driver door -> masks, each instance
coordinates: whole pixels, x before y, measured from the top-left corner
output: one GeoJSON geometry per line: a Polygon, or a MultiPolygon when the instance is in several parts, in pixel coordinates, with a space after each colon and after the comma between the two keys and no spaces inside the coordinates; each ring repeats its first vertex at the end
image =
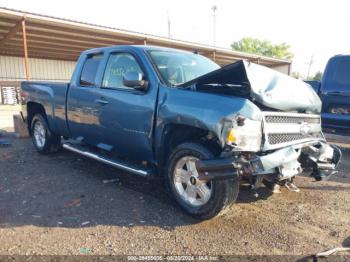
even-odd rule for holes
{"type": "Polygon", "coordinates": [[[101,86],[98,91],[99,95],[106,103],[100,106],[99,122],[100,132],[102,136],[100,140],[109,148],[120,156],[142,161],[144,160],[149,161],[153,160],[152,147],[152,132],[156,103],[157,87],[148,82],[148,90],[143,91],[125,86],[123,82],[123,74],[130,72],[134,72],[141,73],[147,82],[148,78],[146,72],[143,68],[136,55],[128,52],[116,52],[109,55],[102,80],[101,86]]]}

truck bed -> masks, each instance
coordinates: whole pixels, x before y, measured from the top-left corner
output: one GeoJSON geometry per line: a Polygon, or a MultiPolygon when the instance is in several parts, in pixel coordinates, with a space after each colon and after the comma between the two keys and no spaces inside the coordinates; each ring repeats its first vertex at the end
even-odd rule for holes
{"type": "Polygon", "coordinates": [[[37,103],[43,106],[45,110],[51,130],[60,134],[64,135],[68,135],[68,130],[66,120],[66,109],[65,102],[69,83],[57,82],[31,81],[26,81],[21,83],[21,89],[27,93],[28,99],[30,101],[33,103],[37,103]]]}

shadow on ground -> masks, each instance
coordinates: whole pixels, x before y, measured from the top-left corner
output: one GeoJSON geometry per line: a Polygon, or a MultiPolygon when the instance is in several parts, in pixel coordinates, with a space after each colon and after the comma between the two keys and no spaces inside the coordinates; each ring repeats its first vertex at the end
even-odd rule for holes
{"type": "MultiPolygon", "coordinates": [[[[180,225],[193,224],[198,223],[198,221],[184,214],[173,202],[167,194],[162,182],[158,180],[150,180],[120,171],[100,163],[63,150],[55,155],[39,155],[34,149],[30,139],[14,139],[11,133],[7,133],[2,137],[11,141],[12,145],[8,147],[0,147],[0,227],[6,227],[28,225],[33,225],[43,227],[66,227],[73,228],[85,226],[108,225],[128,226],[147,225],[170,229],[180,225]]],[[[249,189],[243,186],[237,202],[249,202],[258,200],[249,189]]],[[[269,190],[259,189],[260,199],[266,199],[269,195],[269,190]]]]}
{"type": "MultiPolygon", "coordinates": [[[[161,181],[157,180],[149,180],[129,174],[120,171],[100,163],[63,150],[55,155],[40,155],[35,151],[30,139],[14,139],[11,133],[7,133],[2,137],[8,139],[13,143],[11,147],[0,147],[0,227],[31,225],[43,227],[63,227],[74,228],[101,225],[114,225],[130,227],[140,225],[145,225],[171,229],[177,226],[197,223],[199,222],[186,215],[176,206],[167,194],[161,181]]],[[[242,186],[237,202],[246,203],[268,198],[271,194],[266,188],[258,189],[259,198],[255,197],[252,191],[246,186],[242,186]]],[[[341,188],[329,186],[316,187],[321,190],[347,190],[341,188]]],[[[346,179],[344,183],[349,183],[349,178],[346,179]]]]}
{"type": "Polygon", "coordinates": [[[350,236],[344,240],[342,244],[344,247],[350,247],[350,236]]]}

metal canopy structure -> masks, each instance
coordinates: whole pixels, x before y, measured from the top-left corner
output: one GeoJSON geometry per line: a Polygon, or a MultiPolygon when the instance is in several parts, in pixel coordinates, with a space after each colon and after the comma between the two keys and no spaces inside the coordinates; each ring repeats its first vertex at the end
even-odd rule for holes
{"type": "Polygon", "coordinates": [[[291,61],[249,54],[216,47],[151,35],[91,24],[64,19],[25,12],[4,8],[0,8],[0,55],[24,57],[25,65],[26,78],[30,80],[30,71],[28,58],[39,58],[72,61],[77,59],[81,51],[92,48],[114,45],[153,45],[169,47],[192,51],[196,50],[197,52],[210,58],[220,65],[228,64],[238,60],[243,59],[264,65],[273,68],[287,68],[286,72],[290,73],[291,61]]]}

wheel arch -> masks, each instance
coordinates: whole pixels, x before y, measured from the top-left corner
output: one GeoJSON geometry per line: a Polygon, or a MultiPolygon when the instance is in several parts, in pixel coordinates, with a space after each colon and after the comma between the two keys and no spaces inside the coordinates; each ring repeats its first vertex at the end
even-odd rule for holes
{"type": "Polygon", "coordinates": [[[46,112],[44,106],[39,103],[35,102],[27,102],[27,127],[30,135],[32,135],[31,125],[32,123],[33,118],[35,114],[41,114],[47,121],[47,117],[46,112]]]}
{"type": "Polygon", "coordinates": [[[166,167],[166,162],[168,157],[171,153],[174,148],[179,145],[186,142],[196,142],[200,143],[209,148],[215,155],[221,153],[222,149],[218,140],[217,136],[209,130],[202,128],[187,125],[183,124],[177,124],[173,123],[171,124],[167,124],[163,129],[159,143],[157,147],[157,159],[158,165],[162,168],[166,167]]]}

